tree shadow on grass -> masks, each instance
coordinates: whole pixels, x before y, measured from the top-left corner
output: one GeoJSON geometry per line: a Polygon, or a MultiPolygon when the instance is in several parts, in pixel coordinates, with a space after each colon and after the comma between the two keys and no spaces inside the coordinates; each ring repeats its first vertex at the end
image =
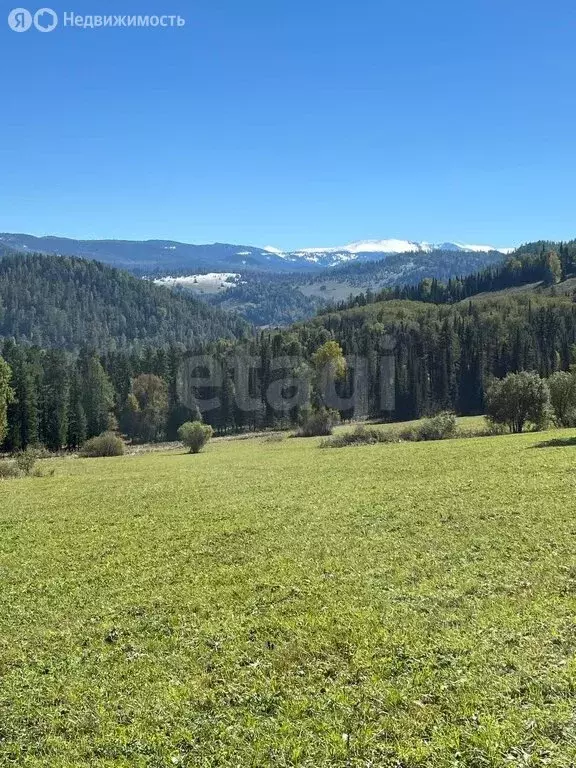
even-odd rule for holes
{"type": "Polygon", "coordinates": [[[546,441],[537,444],[532,448],[544,448],[565,447],[576,446],[576,435],[571,437],[561,438],[557,438],[552,440],[546,441]]]}

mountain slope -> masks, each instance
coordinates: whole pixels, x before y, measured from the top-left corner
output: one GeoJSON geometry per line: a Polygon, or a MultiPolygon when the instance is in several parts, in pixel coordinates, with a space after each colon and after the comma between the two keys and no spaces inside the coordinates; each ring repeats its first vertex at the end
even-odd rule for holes
{"type": "Polygon", "coordinates": [[[156,346],[179,343],[189,346],[222,338],[231,338],[243,335],[249,327],[241,319],[187,297],[176,295],[167,289],[98,263],[77,258],[27,254],[5,256],[0,261],[0,336],[39,346],[75,349],[85,345],[99,350],[149,345],[156,346]]]}
{"type": "Polygon", "coordinates": [[[299,288],[306,296],[338,301],[367,290],[373,291],[400,285],[415,285],[425,278],[429,278],[445,281],[458,276],[465,276],[504,262],[506,256],[496,251],[465,251],[438,250],[408,254],[392,254],[378,261],[362,262],[353,262],[327,270],[313,276],[299,278],[299,288]]]}
{"type": "Polygon", "coordinates": [[[336,309],[352,308],[382,301],[399,299],[441,304],[452,304],[472,299],[490,297],[496,294],[503,296],[526,293],[570,296],[574,293],[572,289],[576,275],[576,241],[560,243],[541,241],[525,245],[498,263],[467,275],[461,275],[444,280],[426,278],[418,283],[404,282],[384,288],[378,292],[359,293],[339,303],[336,309]]]}
{"type": "MultiPolygon", "coordinates": [[[[245,274],[237,284],[229,288],[222,288],[221,282],[212,296],[205,295],[206,299],[215,305],[234,310],[256,325],[285,325],[312,317],[318,309],[366,292],[375,292],[396,286],[415,285],[426,278],[442,281],[475,273],[486,268],[503,264],[505,258],[500,252],[467,252],[436,251],[407,254],[392,254],[378,261],[356,262],[325,269],[312,275],[297,273],[282,275],[245,274]]],[[[198,286],[182,278],[181,284],[194,293],[198,286]]]]}

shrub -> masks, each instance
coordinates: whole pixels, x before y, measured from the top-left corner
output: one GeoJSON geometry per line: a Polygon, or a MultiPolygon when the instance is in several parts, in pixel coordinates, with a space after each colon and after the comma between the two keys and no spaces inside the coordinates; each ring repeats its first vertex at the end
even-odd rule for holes
{"type": "Polygon", "coordinates": [[[557,371],[549,377],[548,382],[551,403],[554,413],[554,420],[557,426],[562,427],[572,427],[576,425],[576,372],[571,372],[557,371]]]}
{"type": "Polygon", "coordinates": [[[337,411],[321,409],[311,413],[305,417],[299,429],[296,434],[297,437],[304,437],[329,436],[333,434],[333,429],[340,421],[340,417],[337,411]]]}
{"type": "Polygon", "coordinates": [[[213,436],[213,430],[211,426],[206,425],[199,421],[185,423],[178,429],[178,436],[181,442],[189,449],[191,454],[198,454],[205,446],[213,436]]]}
{"type": "Polygon", "coordinates": [[[50,451],[46,446],[42,445],[37,445],[33,446],[29,446],[25,451],[31,451],[36,455],[37,460],[41,460],[54,458],[55,453],[50,451]]]}
{"type": "Polygon", "coordinates": [[[16,466],[21,473],[27,476],[29,476],[33,474],[36,464],[40,456],[38,451],[29,447],[24,451],[18,452],[15,456],[15,462],[16,466]]]}
{"type": "Polygon", "coordinates": [[[358,425],[354,431],[345,433],[328,438],[322,441],[321,448],[337,448],[360,445],[373,445],[379,443],[385,443],[398,442],[399,438],[395,433],[389,430],[384,430],[378,429],[364,425],[358,425]]]}
{"type": "Polygon", "coordinates": [[[44,456],[43,449],[37,449],[29,448],[16,454],[13,460],[0,460],[0,480],[24,477],[33,477],[37,478],[54,476],[55,472],[54,468],[44,472],[41,468],[36,466],[37,460],[44,456]]]}
{"type": "Polygon", "coordinates": [[[451,439],[458,436],[458,429],[456,415],[448,412],[444,412],[432,417],[424,420],[421,424],[416,426],[416,430],[417,440],[424,441],[429,441],[451,439]]]}
{"type": "Polygon", "coordinates": [[[12,479],[20,477],[21,473],[14,461],[0,460],[0,480],[12,479]]]}
{"type": "Polygon", "coordinates": [[[443,412],[433,417],[428,418],[424,420],[419,424],[412,425],[407,427],[398,433],[399,440],[411,442],[451,439],[462,436],[458,428],[456,415],[449,412],[443,412]]]}
{"type": "Polygon", "coordinates": [[[405,441],[412,442],[420,440],[418,427],[414,426],[409,426],[400,431],[398,435],[400,441],[405,441]]]}
{"type": "Polygon", "coordinates": [[[485,417],[486,427],[484,430],[480,430],[477,434],[472,436],[478,436],[482,437],[487,436],[500,436],[505,434],[507,430],[506,425],[493,422],[487,417],[485,417]]]}
{"type": "Polygon", "coordinates": [[[113,432],[105,432],[100,435],[89,440],[85,443],[81,450],[80,455],[85,458],[110,457],[122,456],[125,450],[124,441],[113,432]]]}
{"type": "Polygon", "coordinates": [[[550,417],[550,393],[547,383],[537,373],[522,372],[515,374],[509,374],[503,379],[494,381],[487,393],[487,417],[493,423],[506,425],[512,433],[522,433],[527,423],[531,423],[537,429],[544,428],[550,417]]]}

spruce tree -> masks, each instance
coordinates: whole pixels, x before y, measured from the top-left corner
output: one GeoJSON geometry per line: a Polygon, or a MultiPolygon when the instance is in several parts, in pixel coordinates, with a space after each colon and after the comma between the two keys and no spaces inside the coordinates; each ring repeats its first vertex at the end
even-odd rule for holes
{"type": "Polygon", "coordinates": [[[41,392],[41,441],[50,451],[58,451],[66,446],[68,438],[68,417],[70,384],[68,366],[65,353],[59,350],[50,350],[45,354],[41,392]]]}
{"type": "Polygon", "coordinates": [[[73,450],[82,446],[87,438],[87,424],[83,404],[83,400],[82,383],[78,372],[75,365],[73,366],[70,373],[70,382],[68,406],[68,421],[67,444],[68,448],[73,450]]]}
{"type": "Polygon", "coordinates": [[[86,425],[87,439],[96,436],[110,429],[113,425],[112,411],[114,404],[114,395],[113,388],[98,357],[92,354],[83,356],[79,362],[79,370],[82,381],[83,391],[82,404],[86,418],[86,425]]]}

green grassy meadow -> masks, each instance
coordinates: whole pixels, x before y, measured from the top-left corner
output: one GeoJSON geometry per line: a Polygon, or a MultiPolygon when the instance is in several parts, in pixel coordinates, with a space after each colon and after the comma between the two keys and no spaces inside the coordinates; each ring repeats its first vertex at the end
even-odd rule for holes
{"type": "Polygon", "coordinates": [[[576,758],[576,445],[536,447],[545,441],[574,436],[567,431],[425,443],[406,443],[319,450],[317,440],[221,440],[196,457],[172,451],[101,460],[51,459],[55,476],[0,482],[0,765],[41,767],[306,766],[420,767],[575,766],[576,758]]]}

